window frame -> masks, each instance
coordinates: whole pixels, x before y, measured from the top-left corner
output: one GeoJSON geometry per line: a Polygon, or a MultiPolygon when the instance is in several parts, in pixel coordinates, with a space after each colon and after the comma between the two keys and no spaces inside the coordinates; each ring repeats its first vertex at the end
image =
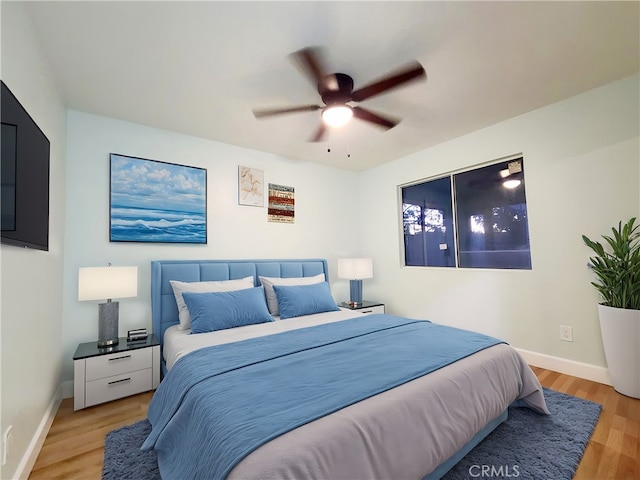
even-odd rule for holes
{"type": "Polygon", "coordinates": [[[426,268],[463,270],[504,271],[524,272],[533,270],[533,265],[529,221],[529,202],[526,197],[526,189],[524,194],[527,217],[527,234],[529,257],[529,268],[502,268],[494,266],[486,267],[460,266],[458,220],[458,212],[454,177],[459,174],[481,169],[485,167],[521,160],[524,169],[524,153],[515,154],[453,170],[444,173],[422,178],[414,181],[404,183],[397,186],[397,193],[399,216],[399,230],[400,264],[401,268],[426,268]],[[449,179],[451,194],[452,224],[453,234],[454,266],[429,265],[406,265],[406,253],[403,194],[403,189],[429,182],[440,180],[445,178],[449,179]]]}

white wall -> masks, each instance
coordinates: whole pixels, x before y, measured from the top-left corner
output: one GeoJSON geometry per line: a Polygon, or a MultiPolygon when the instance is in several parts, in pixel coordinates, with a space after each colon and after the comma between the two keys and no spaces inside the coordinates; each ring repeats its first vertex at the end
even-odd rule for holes
{"type": "Polygon", "coordinates": [[[374,256],[376,273],[373,280],[364,282],[369,297],[386,302],[390,312],[411,317],[427,318],[437,322],[480,331],[506,339],[515,347],[598,366],[605,366],[597,315],[598,294],[590,284],[592,277],[586,266],[590,251],[582,245],[581,234],[597,238],[619,222],[640,215],[639,79],[636,75],[372,169],[362,174],[361,253],[374,256]],[[397,185],[519,153],[524,154],[527,199],[533,268],[529,271],[511,271],[401,267],[400,245],[402,241],[397,193],[397,185]],[[574,343],[559,341],[560,324],[573,326],[574,343]]]}
{"type": "Polygon", "coordinates": [[[2,433],[12,424],[8,463],[1,467],[0,478],[11,478],[25,468],[21,461],[31,442],[37,434],[41,420],[58,394],[63,358],[61,345],[62,333],[62,279],[64,239],[64,175],[66,128],[65,110],[48,73],[46,60],[42,55],[33,33],[33,29],[20,4],[12,2],[2,2],[1,34],[2,78],[48,138],[50,142],[50,225],[49,252],[44,252],[3,245],[0,249],[1,277],[1,399],[0,420],[2,433]]]}
{"type": "Polygon", "coordinates": [[[115,265],[137,265],[139,269],[139,294],[137,298],[120,300],[120,336],[135,327],[146,327],[151,330],[150,307],[150,260],[159,259],[309,258],[318,257],[328,259],[333,293],[338,301],[348,299],[348,282],[337,278],[337,257],[345,255],[357,255],[359,251],[358,227],[350,221],[352,207],[358,200],[354,187],[357,173],[282,158],[273,155],[75,111],[68,111],[68,145],[66,189],[67,215],[65,242],[63,351],[65,359],[62,381],[73,379],[71,358],[78,343],[97,339],[97,302],[77,302],[77,276],[79,267],[105,265],[109,262],[115,265]],[[208,198],[208,245],[189,245],[109,242],[109,152],[207,168],[208,198]],[[265,184],[273,183],[295,187],[295,224],[267,223],[266,194],[264,207],[238,206],[238,165],[247,166],[264,170],[265,184]]]}

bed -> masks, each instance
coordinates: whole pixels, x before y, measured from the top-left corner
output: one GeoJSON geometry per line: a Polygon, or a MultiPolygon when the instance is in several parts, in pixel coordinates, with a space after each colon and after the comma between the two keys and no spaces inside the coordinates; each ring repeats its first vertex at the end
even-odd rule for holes
{"type": "MultiPolygon", "coordinates": [[[[294,479],[305,478],[345,479],[386,478],[438,479],[506,418],[508,405],[517,404],[548,415],[541,386],[530,368],[513,348],[496,339],[418,319],[407,319],[384,314],[366,315],[336,307],[316,313],[298,309],[312,291],[314,296],[329,279],[327,263],[324,259],[254,260],[153,261],[151,265],[152,326],[161,343],[163,379],[149,406],[149,419],[153,428],[142,449],[156,451],[162,478],[294,479]],[[276,293],[282,310],[261,323],[195,334],[183,327],[172,283],[195,284],[202,282],[252,282],[238,298],[276,293]],[[268,288],[270,281],[287,285],[268,288]]],[[[212,296],[184,293],[192,313],[198,313],[196,302],[212,296]]],[[[313,298],[315,304],[325,299],[324,292],[313,298]]]]}

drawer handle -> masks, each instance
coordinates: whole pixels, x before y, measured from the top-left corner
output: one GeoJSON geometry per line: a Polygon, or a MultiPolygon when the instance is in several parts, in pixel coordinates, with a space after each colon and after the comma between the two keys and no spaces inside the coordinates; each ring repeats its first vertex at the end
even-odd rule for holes
{"type": "Polygon", "coordinates": [[[120,383],[124,382],[129,381],[131,380],[130,376],[129,378],[122,379],[114,381],[108,382],[108,385],[111,385],[120,383]]]}
{"type": "Polygon", "coordinates": [[[365,311],[360,312],[363,314],[370,313],[374,312],[372,311],[374,310],[367,310],[365,311]]]}
{"type": "Polygon", "coordinates": [[[124,356],[112,358],[109,358],[108,360],[109,362],[122,359],[131,358],[131,355],[126,355],[124,356]]]}

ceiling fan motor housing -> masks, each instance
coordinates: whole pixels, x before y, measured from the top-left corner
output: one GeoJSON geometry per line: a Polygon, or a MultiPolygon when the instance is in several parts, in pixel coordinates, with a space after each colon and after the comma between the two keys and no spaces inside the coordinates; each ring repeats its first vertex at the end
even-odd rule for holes
{"type": "Polygon", "coordinates": [[[318,84],[318,91],[321,96],[322,100],[326,105],[337,104],[344,104],[350,101],[354,85],[354,81],[349,75],[341,73],[337,73],[325,76],[325,81],[318,84]]]}

